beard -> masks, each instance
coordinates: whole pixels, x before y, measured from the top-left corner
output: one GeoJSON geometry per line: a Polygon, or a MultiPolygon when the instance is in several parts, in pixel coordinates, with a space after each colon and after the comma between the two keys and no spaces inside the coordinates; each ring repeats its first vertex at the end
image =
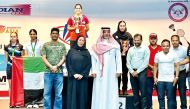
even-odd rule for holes
{"type": "Polygon", "coordinates": [[[135,46],[138,47],[142,44],[140,43],[135,43],[135,46]]]}
{"type": "Polygon", "coordinates": [[[170,50],[163,50],[163,51],[166,55],[169,51],[170,50]]]}
{"type": "Polygon", "coordinates": [[[105,35],[104,34],[103,39],[109,39],[110,36],[109,35],[105,35]]]}
{"type": "Polygon", "coordinates": [[[157,45],[157,44],[155,41],[154,43],[150,43],[150,45],[155,46],[153,45],[157,45]]]}
{"type": "Polygon", "coordinates": [[[54,41],[57,41],[58,39],[58,37],[52,37],[53,42],[54,41]]]}
{"type": "Polygon", "coordinates": [[[178,43],[174,43],[173,46],[175,48],[176,48],[180,45],[178,43]]]}

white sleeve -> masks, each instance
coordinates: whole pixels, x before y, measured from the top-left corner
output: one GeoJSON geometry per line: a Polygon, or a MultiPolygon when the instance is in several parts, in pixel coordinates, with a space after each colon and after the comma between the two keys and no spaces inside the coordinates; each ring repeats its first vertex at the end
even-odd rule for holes
{"type": "Polygon", "coordinates": [[[158,57],[159,53],[156,53],[154,60],[155,63],[158,63],[159,61],[158,57]]]}
{"type": "Polygon", "coordinates": [[[97,63],[98,61],[95,55],[97,55],[93,52],[91,52],[91,59],[92,63],[91,72],[94,73],[98,73],[97,70],[97,63]]]}
{"type": "Polygon", "coordinates": [[[24,44],[23,49],[26,50],[27,50],[27,44],[24,44]]]}
{"type": "Polygon", "coordinates": [[[116,58],[115,56],[116,60],[115,58],[116,62],[116,73],[122,73],[122,67],[121,54],[120,49],[116,49],[116,58]]]}

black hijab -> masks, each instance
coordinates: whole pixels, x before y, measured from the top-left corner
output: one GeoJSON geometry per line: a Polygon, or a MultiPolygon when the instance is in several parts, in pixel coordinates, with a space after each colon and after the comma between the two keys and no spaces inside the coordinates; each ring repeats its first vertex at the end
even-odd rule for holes
{"type": "Polygon", "coordinates": [[[121,40],[129,40],[130,46],[133,46],[134,45],[132,35],[128,32],[127,31],[127,27],[125,27],[125,30],[124,31],[120,31],[119,26],[121,23],[125,23],[126,26],[126,23],[126,22],[122,20],[118,22],[117,30],[113,35],[115,40],[121,45],[120,39],[121,40]]]}
{"type": "Polygon", "coordinates": [[[119,21],[116,33],[119,38],[119,39],[124,40],[128,40],[130,39],[128,38],[132,36],[128,36],[131,34],[127,32],[127,27],[125,27],[125,30],[124,31],[120,31],[119,26],[122,22],[125,23],[126,26],[126,23],[126,22],[122,20],[120,21],[119,21]]]}
{"type": "Polygon", "coordinates": [[[80,37],[84,37],[82,36],[78,36],[74,44],[73,48],[77,50],[83,51],[87,51],[87,49],[85,45],[86,44],[86,40],[83,46],[81,47],[77,46],[79,45],[77,44],[80,37]]]}
{"type": "Polygon", "coordinates": [[[83,36],[79,36],[76,40],[72,49],[74,49],[74,51],[76,51],[80,53],[81,55],[89,58],[90,56],[90,54],[88,50],[85,45],[86,41],[82,47],[79,47],[77,43],[80,37],[84,37],[83,36]]]}

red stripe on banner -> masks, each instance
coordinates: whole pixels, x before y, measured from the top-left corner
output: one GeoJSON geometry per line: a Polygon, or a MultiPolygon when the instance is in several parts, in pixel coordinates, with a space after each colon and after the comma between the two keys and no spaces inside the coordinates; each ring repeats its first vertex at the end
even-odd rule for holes
{"type": "Polygon", "coordinates": [[[13,58],[12,63],[12,72],[11,87],[10,106],[19,106],[23,107],[24,105],[24,91],[23,76],[23,58],[13,58]]]}
{"type": "Polygon", "coordinates": [[[0,97],[8,97],[9,96],[9,92],[7,91],[0,91],[0,97]]]}

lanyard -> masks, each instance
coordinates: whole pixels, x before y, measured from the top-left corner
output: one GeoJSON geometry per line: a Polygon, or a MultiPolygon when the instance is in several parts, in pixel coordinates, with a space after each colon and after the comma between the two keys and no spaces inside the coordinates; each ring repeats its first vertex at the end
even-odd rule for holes
{"type": "Polygon", "coordinates": [[[12,56],[14,56],[15,48],[11,48],[12,56]]]}
{"type": "Polygon", "coordinates": [[[35,55],[35,49],[37,41],[36,39],[34,46],[33,46],[31,41],[32,53],[33,58],[35,55]]]}

